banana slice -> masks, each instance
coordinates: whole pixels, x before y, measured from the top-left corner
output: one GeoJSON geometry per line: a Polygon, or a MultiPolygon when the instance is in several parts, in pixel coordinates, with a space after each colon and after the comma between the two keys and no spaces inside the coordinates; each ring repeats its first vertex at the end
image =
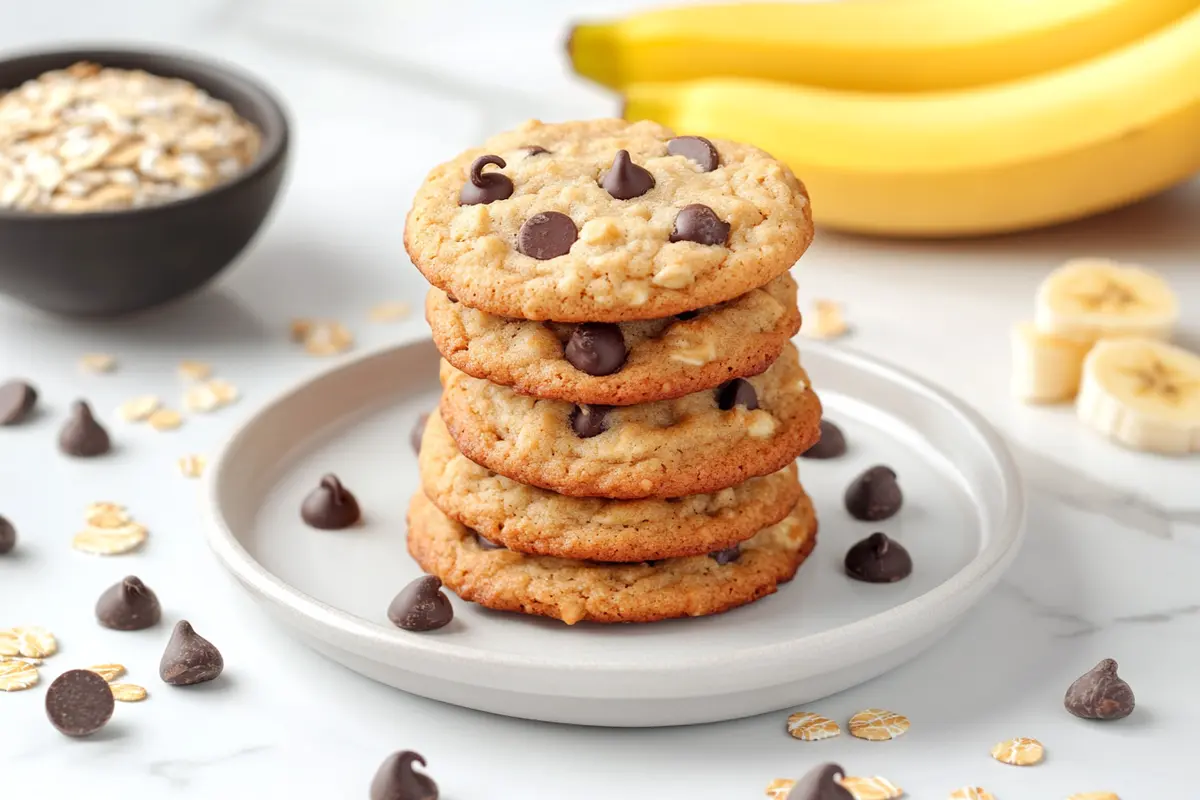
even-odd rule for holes
{"type": "Polygon", "coordinates": [[[1175,455],[1200,452],[1200,356],[1160,341],[1147,339],[1117,339],[1098,342],[1086,358],[1076,408],[1080,420],[1104,435],[1132,449],[1175,455]]]}
{"type": "Polygon", "coordinates": [[[1139,337],[1164,340],[1169,338],[1178,320],[1179,310],[1175,293],[1160,275],[1144,268],[1103,259],[1076,259],[1067,262],[1047,276],[1039,287],[1036,298],[1036,324],[1039,330],[1091,341],[1107,338],[1139,337]]]}
{"type": "Polygon", "coordinates": [[[1013,327],[1011,335],[1012,351],[1012,368],[1011,385],[1014,396],[1026,403],[1061,403],[1074,399],[1079,389],[1084,360],[1091,348],[1091,342],[1039,331],[1032,322],[1020,322],[1013,327]]]}

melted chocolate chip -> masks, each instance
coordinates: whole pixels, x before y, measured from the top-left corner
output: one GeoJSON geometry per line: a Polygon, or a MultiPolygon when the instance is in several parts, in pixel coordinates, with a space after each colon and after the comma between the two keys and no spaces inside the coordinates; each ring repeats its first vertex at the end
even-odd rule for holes
{"type": "Polygon", "coordinates": [[[564,352],[566,360],[574,367],[592,376],[605,376],[617,372],[625,363],[627,351],[621,330],[618,325],[610,323],[586,323],[575,328],[568,339],[564,352]]]}
{"type": "Polygon", "coordinates": [[[540,212],[527,219],[518,232],[518,250],[523,254],[539,260],[548,260],[564,255],[569,252],[578,235],[577,229],[570,216],[557,212],[540,212]]]}
{"type": "Polygon", "coordinates": [[[576,435],[584,439],[591,438],[600,434],[607,430],[607,419],[610,406],[594,405],[576,405],[572,411],[569,418],[572,428],[576,435]]]}
{"type": "Polygon", "coordinates": [[[96,420],[89,406],[85,401],[79,400],[73,404],[70,417],[59,433],[59,447],[64,454],[75,457],[95,457],[108,453],[111,448],[111,441],[107,432],[96,420]]]}
{"type": "Polygon", "coordinates": [[[80,737],[90,735],[101,729],[111,718],[115,706],[114,697],[108,683],[97,673],[83,669],[73,669],[59,675],[51,684],[45,697],[45,708],[48,719],[55,728],[67,736],[80,737]]]}
{"type": "Polygon", "coordinates": [[[426,765],[425,759],[418,753],[411,751],[400,751],[389,756],[378,769],[370,787],[370,800],[438,800],[438,792],[437,785],[429,776],[415,771],[413,767],[414,762],[426,765]]]}
{"type": "Polygon", "coordinates": [[[98,600],[95,609],[96,616],[101,625],[107,628],[124,631],[142,630],[156,625],[161,619],[161,606],[154,592],[135,576],[129,576],[105,591],[98,600]]]}
{"type": "Polygon", "coordinates": [[[723,566],[737,561],[741,554],[740,545],[734,545],[732,547],[709,553],[709,557],[715,560],[717,564],[723,566]]]}
{"type": "Polygon", "coordinates": [[[16,529],[13,525],[7,518],[0,516],[0,555],[6,554],[12,551],[16,545],[17,535],[16,529]]]}
{"type": "Polygon", "coordinates": [[[176,625],[160,662],[159,673],[162,680],[168,684],[178,686],[192,685],[210,681],[218,677],[223,670],[224,664],[223,657],[213,644],[196,633],[188,621],[182,619],[176,625]]]}
{"type": "Polygon", "coordinates": [[[414,453],[419,454],[424,433],[430,416],[430,412],[426,412],[419,415],[410,433],[410,444],[414,453]]]}
{"type": "Polygon", "coordinates": [[[719,161],[718,149],[708,139],[697,136],[683,136],[672,139],[668,142],[667,148],[669,155],[683,156],[698,164],[703,172],[711,172],[717,168],[719,161]]]}
{"type": "Polygon", "coordinates": [[[459,201],[460,205],[486,204],[511,197],[514,189],[512,181],[504,174],[497,172],[483,174],[484,166],[493,165],[502,168],[506,167],[506,162],[500,156],[489,154],[478,157],[472,164],[469,171],[469,181],[461,188],[459,201]]]}
{"type": "Polygon", "coordinates": [[[864,521],[879,521],[889,518],[899,511],[902,505],[903,497],[894,470],[880,464],[866,470],[847,488],[844,499],[846,509],[855,518],[864,521]]]}
{"type": "Polygon", "coordinates": [[[535,145],[528,145],[521,148],[519,148],[525,151],[525,157],[530,157],[542,154],[547,154],[552,152],[543,147],[535,145]]]}
{"type": "Polygon", "coordinates": [[[883,533],[877,532],[853,545],[847,553],[844,563],[845,570],[850,577],[867,583],[892,583],[908,577],[912,571],[912,560],[906,549],[898,543],[891,540],[883,533]]]}
{"type": "Polygon", "coordinates": [[[497,544],[486,538],[477,532],[474,532],[477,543],[481,549],[486,551],[504,549],[504,546],[497,544]]]}
{"type": "Polygon", "coordinates": [[[787,796],[787,800],[854,800],[854,796],[839,782],[839,778],[844,777],[844,771],[839,765],[832,763],[827,763],[815,767],[798,780],[787,796]]]}
{"type": "Polygon", "coordinates": [[[717,398],[719,409],[724,410],[730,410],[739,405],[744,406],[748,411],[759,408],[756,392],[752,384],[745,379],[737,378],[720,387],[717,398]]]}
{"type": "Polygon", "coordinates": [[[1080,718],[1107,721],[1119,719],[1129,716],[1134,711],[1135,701],[1131,687],[1117,675],[1118,663],[1111,659],[1105,659],[1094,668],[1079,678],[1069,687],[1064,700],[1065,707],[1072,714],[1080,718]]]}
{"type": "Polygon", "coordinates": [[[839,457],[845,454],[847,448],[844,435],[840,428],[830,421],[822,419],[820,423],[820,437],[817,443],[800,455],[804,458],[815,459],[829,459],[839,457]]]}
{"type": "Polygon", "coordinates": [[[38,394],[35,388],[29,383],[18,380],[13,380],[0,385],[0,426],[16,425],[26,419],[35,406],[38,398],[38,394]]]}
{"type": "Polygon", "coordinates": [[[404,588],[394,599],[387,610],[388,618],[394,625],[405,630],[421,632],[428,631],[443,627],[453,619],[453,607],[445,594],[440,591],[442,584],[439,578],[427,575],[417,579],[404,588]]]}
{"type": "Polygon", "coordinates": [[[643,195],[655,186],[655,180],[649,171],[634,163],[627,150],[619,150],[609,171],[602,177],[600,184],[612,197],[622,200],[629,200],[643,195]]]}
{"type": "Polygon", "coordinates": [[[327,474],[321,478],[319,485],[307,495],[302,504],[301,515],[303,521],[312,527],[324,530],[335,530],[347,528],[357,523],[361,517],[360,507],[354,495],[347,490],[335,475],[327,474]]]}
{"type": "Polygon", "coordinates": [[[726,245],[731,229],[729,224],[719,219],[712,209],[702,204],[692,204],[685,207],[677,214],[670,238],[671,242],[689,241],[704,245],[726,245]]]}

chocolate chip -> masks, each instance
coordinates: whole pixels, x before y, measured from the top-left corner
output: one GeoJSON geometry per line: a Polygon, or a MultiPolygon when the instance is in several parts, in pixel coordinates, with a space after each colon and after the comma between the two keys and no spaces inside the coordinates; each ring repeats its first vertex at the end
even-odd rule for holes
{"type": "Polygon", "coordinates": [[[752,384],[745,379],[737,378],[721,386],[718,392],[718,405],[721,410],[730,410],[739,405],[743,406],[748,410],[754,410],[759,407],[756,392],[752,384]]]}
{"type": "Polygon", "coordinates": [[[879,521],[889,518],[899,511],[902,505],[903,497],[894,471],[887,466],[878,465],[870,468],[860,475],[846,490],[844,500],[847,511],[855,518],[864,521],[879,521]]]}
{"type": "Polygon", "coordinates": [[[426,412],[419,415],[410,433],[410,443],[414,453],[419,454],[424,433],[430,416],[430,412],[426,412]]]}
{"type": "Polygon", "coordinates": [[[577,436],[584,439],[591,438],[600,434],[607,430],[607,419],[610,406],[594,405],[576,405],[572,411],[569,418],[573,430],[577,436]]]}
{"type": "Polygon", "coordinates": [[[221,653],[209,641],[198,635],[187,620],[182,620],[177,623],[160,662],[159,673],[162,680],[167,684],[179,686],[193,685],[213,680],[223,672],[224,662],[221,653]]]}
{"type": "Polygon", "coordinates": [[[95,672],[83,669],[72,669],[59,675],[51,684],[45,697],[45,709],[50,722],[58,730],[67,736],[81,737],[93,734],[104,726],[112,716],[115,706],[114,697],[107,681],[95,672]]]}
{"type": "Polygon", "coordinates": [[[487,551],[493,550],[506,549],[501,545],[497,544],[479,534],[478,532],[474,532],[477,543],[481,549],[487,551]]]}
{"type": "Polygon", "coordinates": [[[848,551],[844,562],[845,570],[850,577],[867,583],[892,583],[907,577],[912,573],[912,560],[906,549],[898,543],[891,540],[883,533],[877,532],[853,545],[848,551]]]}
{"type": "Polygon", "coordinates": [[[156,594],[137,577],[129,576],[105,591],[98,600],[95,609],[96,616],[101,625],[107,628],[124,631],[142,630],[156,625],[161,619],[161,607],[156,594]]]}
{"type": "Polygon", "coordinates": [[[1130,686],[1117,675],[1118,663],[1111,659],[1106,659],[1072,683],[1066,693],[1064,703],[1067,710],[1075,716],[1086,719],[1110,721],[1130,716],[1135,706],[1134,696],[1130,686]]]}
{"type": "Polygon", "coordinates": [[[7,518],[0,516],[0,555],[10,553],[14,548],[16,543],[17,537],[16,529],[13,525],[7,518]]]}
{"type": "Polygon", "coordinates": [[[13,380],[0,385],[0,426],[16,425],[26,419],[36,404],[38,397],[36,389],[29,383],[18,380],[13,380]]]}
{"type": "Polygon", "coordinates": [[[610,169],[601,179],[600,184],[612,197],[622,200],[629,200],[643,195],[655,186],[655,180],[649,171],[634,163],[627,150],[618,150],[610,169]]]}
{"type": "Polygon", "coordinates": [[[854,796],[837,780],[845,775],[844,771],[839,765],[832,763],[826,763],[815,767],[798,780],[787,796],[787,800],[854,800],[854,796]]]}
{"type": "Polygon", "coordinates": [[[446,292],[447,299],[453,304],[457,304],[459,301],[457,297],[450,292],[446,292]]]}
{"type": "Polygon", "coordinates": [[[610,323],[587,323],[577,326],[570,336],[565,347],[565,358],[572,366],[592,376],[605,376],[617,372],[625,363],[627,351],[622,333],[618,325],[610,323]]]}
{"type": "Polygon", "coordinates": [[[478,157],[472,164],[469,171],[469,181],[460,189],[459,205],[486,204],[511,197],[514,189],[513,182],[504,174],[497,172],[483,174],[483,168],[488,165],[494,165],[503,168],[507,166],[505,160],[499,156],[490,154],[478,157]]]}
{"type": "Polygon", "coordinates": [[[397,626],[405,630],[422,632],[440,628],[448,624],[453,618],[453,607],[447,596],[441,590],[442,582],[438,577],[428,575],[417,579],[400,591],[389,606],[387,614],[390,621],[397,626]]]}
{"type": "Polygon", "coordinates": [[[683,156],[691,160],[700,166],[702,172],[711,172],[717,168],[719,161],[718,149],[708,139],[697,136],[682,136],[670,140],[667,145],[669,155],[683,156]]]}
{"type": "Polygon", "coordinates": [[[700,204],[691,204],[683,208],[676,216],[670,238],[671,242],[689,241],[704,245],[725,245],[728,240],[731,228],[729,224],[719,219],[711,208],[700,204]]]}
{"type": "Polygon", "coordinates": [[[59,440],[59,447],[64,454],[75,457],[94,457],[108,453],[112,447],[108,433],[95,419],[89,406],[85,401],[79,400],[72,407],[70,418],[60,431],[59,440]]]}
{"type": "Polygon", "coordinates": [[[846,451],[846,443],[843,432],[832,422],[822,419],[820,423],[820,437],[817,443],[800,455],[804,458],[815,459],[830,459],[842,456],[846,451]]]}
{"type": "Polygon", "coordinates": [[[527,219],[520,229],[518,236],[518,250],[523,254],[539,260],[548,260],[567,254],[577,238],[577,229],[570,216],[557,212],[540,212],[527,219]]]}
{"type": "Polygon", "coordinates": [[[717,564],[723,566],[737,561],[741,554],[740,545],[734,545],[732,547],[709,553],[709,557],[715,560],[717,564]]]}
{"type": "Polygon", "coordinates": [[[344,529],[357,523],[361,517],[360,507],[354,495],[347,490],[335,475],[327,474],[321,478],[319,485],[307,495],[302,504],[301,515],[303,521],[312,527],[324,530],[335,530],[344,529]]]}
{"type": "Polygon", "coordinates": [[[529,145],[519,148],[525,151],[525,157],[530,157],[542,154],[547,154],[552,152],[543,147],[535,145],[529,145]]]}
{"type": "Polygon", "coordinates": [[[414,771],[412,762],[418,762],[423,766],[427,765],[425,759],[418,753],[411,751],[400,751],[389,756],[379,768],[371,784],[370,791],[370,800],[438,800],[437,784],[427,775],[414,771]]]}

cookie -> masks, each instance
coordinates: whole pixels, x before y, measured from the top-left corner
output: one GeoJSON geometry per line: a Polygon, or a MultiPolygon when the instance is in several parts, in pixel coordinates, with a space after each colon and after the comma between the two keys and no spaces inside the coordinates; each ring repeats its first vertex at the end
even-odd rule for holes
{"type": "Polygon", "coordinates": [[[535,322],[496,316],[451,301],[442,290],[430,289],[425,310],[438,349],[453,366],[472,376],[511,387],[520,394],[579,403],[626,405],[669,399],[719,385],[733,378],[759,374],[773,362],[801,326],[794,281],[788,273],[731,301],[677,317],[617,323],[583,324],[535,322]]]}
{"type": "Polygon", "coordinates": [[[743,484],[711,494],[691,495],[671,500],[616,500],[570,497],[517,483],[475,464],[460,453],[439,415],[433,415],[426,429],[419,462],[423,491],[443,513],[497,544],[525,554],[615,562],[628,562],[703,554],[728,548],[786,517],[801,494],[794,463],[771,475],[751,479],[743,484]]]}
{"type": "Polygon", "coordinates": [[[419,490],[411,502],[408,515],[408,550],[425,571],[434,575],[462,598],[490,608],[556,618],[570,624],[585,620],[604,623],[656,621],[669,618],[717,614],[776,592],[779,584],[790,580],[816,544],[817,523],[811,502],[804,494],[787,518],[744,541],[735,557],[702,555],[636,564],[609,564],[544,556],[528,556],[504,549],[486,549],[470,529],[448,518],[419,490]]]}
{"type": "Polygon", "coordinates": [[[435,168],[419,189],[405,225],[405,245],[411,260],[429,281],[468,306],[500,316],[566,322],[615,322],[661,318],[730,300],[774,279],[794,265],[811,242],[813,230],[806,188],[786,167],[756,147],[715,139],[716,163],[701,163],[670,144],[675,134],[656,123],[606,119],[556,124],[531,121],[435,168]]]}
{"type": "Polygon", "coordinates": [[[800,364],[795,346],[789,343],[775,363],[763,374],[675,399],[624,407],[580,406],[560,401],[531,398],[461,372],[443,360],[441,413],[461,452],[475,462],[516,481],[569,495],[618,499],[663,498],[714,492],[781,469],[818,440],[821,406],[800,364]]]}

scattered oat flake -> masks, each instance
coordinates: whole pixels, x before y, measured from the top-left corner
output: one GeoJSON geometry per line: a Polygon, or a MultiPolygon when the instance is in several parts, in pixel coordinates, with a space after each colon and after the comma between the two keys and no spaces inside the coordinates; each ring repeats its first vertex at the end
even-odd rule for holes
{"type": "Polygon", "coordinates": [[[119,555],[129,553],[141,547],[147,539],[148,531],[144,526],[136,523],[130,523],[119,528],[102,528],[90,527],[75,535],[72,544],[75,549],[94,555],[119,555]]]}
{"type": "Polygon", "coordinates": [[[0,691],[10,692],[28,689],[38,683],[39,673],[35,665],[25,661],[17,660],[6,660],[0,659],[0,691]]]}
{"type": "Polygon", "coordinates": [[[771,800],[787,800],[788,795],[795,784],[795,781],[791,779],[775,779],[767,786],[765,794],[771,800]]]}
{"type": "Polygon", "coordinates": [[[20,653],[20,649],[18,641],[18,636],[14,628],[5,630],[0,630],[0,657],[18,656],[20,653]]]}
{"type": "Polygon", "coordinates": [[[903,796],[903,790],[884,778],[878,776],[864,777],[844,776],[839,783],[857,800],[894,800],[903,796]]]}
{"type": "Polygon", "coordinates": [[[97,353],[83,355],[80,360],[80,365],[83,370],[93,373],[105,373],[112,372],[116,366],[116,360],[114,356],[107,354],[97,353]]]}
{"type": "Polygon", "coordinates": [[[143,687],[135,684],[125,683],[113,683],[109,685],[115,700],[122,702],[138,702],[147,698],[147,690],[143,687]]]}
{"type": "Polygon", "coordinates": [[[110,683],[117,678],[122,676],[126,672],[126,668],[122,665],[118,664],[100,664],[102,665],[91,666],[86,669],[101,676],[105,680],[110,683]]]}
{"type": "Polygon", "coordinates": [[[121,404],[118,408],[118,414],[121,419],[128,422],[142,422],[147,420],[153,413],[159,409],[161,402],[157,396],[151,395],[145,395],[133,398],[121,404]]]}
{"type": "Polygon", "coordinates": [[[811,338],[826,340],[838,338],[848,333],[849,328],[843,316],[841,305],[834,301],[819,299],[814,302],[813,313],[804,316],[801,333],[811,338]]]}
{"type": "Polygon", "coordinates": [[[206,460],[204,456],[200,455],[187,455],[178,459],[177,463],[180,471],[183,476],[189,478],[197,478],[201,477],[206,466],[206,460]]]}
{"type": "Polygon", "coordinates": [[[832,720],[811,712],[797,712],[790,715],[787,720],[787,731],[792,737],[805,741],[820,741],[838,736],[841,732],[837,723],[832,720]]]}
{"type": "Polygon", "coordinates": [[[994,796],[984,788],[967,786],[954,790],[949,796],[949,800],[995,800],[994,796]]]}
{"type": "Polygon", "coordinates": [[[170,409],[162,408],[152,413],[147,419],[147,421],[151,427],[158,431],[167,431],[177,429],[182,425],[183,419],[179,412],[170,409]]]}
{"type": "Polygon", "coordinates": [[[310,355],[324,356],[335,355],[348,351],[353,346],[354,337],[342,324],[335,321],[320,321],[312,324],[305,335],[303,340],[305,349],[310,355]]]}
{"type": "Polygon", "coordinates": [[[991,751],[992,757],[1003,763],[1018,766],[1029,766],[1039,764],[1044,759],[1044,746],[1036,739],[1020,737],[995,744],[991,751]]]}
{"type": "Polygon", "coordinates": [[[235,385],[222,379],[214,379],[207,382],[207,386],[209,390],[217,399],[221,405],[227,405],[236,401],[240,397],[240,393],[235,385]]]}
{"type": "Polygon", "coordinates": [[[303,343],[312,329],[314,324],[312,320],[305,318],[293,318],[289,324],[289,334],[292,341],[299,343],[303,343]]]}
{"type": "Polygon", "coordinates": [[[212,372],[212,368],[210,364],[204,362],[191,360],[183,360],[178,364],[177,371],[180,377],[189,381],[200,381],[205,380],[211,376],[212,372]]]}
{"type": "Polygon", "coordinates": [[[387,301],[376,305],[369,310],[368,315],[371,322],[389,322],[403,320],[409,316],[411,310],[409,304],[401,301],[387,301]]]}
{"type": "Polygon", "coordinates": [[[201,413],[207,413],[220,408],[222,404],[220,400],[207,383],[201,383],[189,387],[185,392],[183,400],[184,407],[190,412],[201,413]]]}
{"type": "Polygon", "coordinates": [[[848,727],[851,734],[857,738],[872,741],[882,741],[894,739],[902,735],[909,730],[911,723],[907,717],[887,710],[872,708],[857,713],[850,719],[848,727]]]}
{"type": "Polygon", "coordinates": [[[1120,800],[1117,794],[1109,792],[1087,792],[1074,794],[1068,797],[1067,800],[1120,800]]]}
{"type": "Polygon", "coordinates": [[[127,513],[124,506],[107,502],[99,502],[89,505],[85,511],[85,521],[90,527],[108,529],[122,528],[132,522],[132,518],[127,513]]]}
{"type": "Polygon", "coordinates": [[[15,627],[0,631],[0,654],[11,656],[22,656],[32,659],[41,659],[53,655],[57,652],[58,646],[56,639],[50,632],[43,628],[35,626],[15,627]]]}

